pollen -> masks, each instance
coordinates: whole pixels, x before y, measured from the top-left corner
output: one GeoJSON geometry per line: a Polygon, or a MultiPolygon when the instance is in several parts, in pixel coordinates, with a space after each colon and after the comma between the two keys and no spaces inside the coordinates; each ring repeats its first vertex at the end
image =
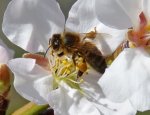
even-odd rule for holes
{"type": "Polygon", "coordinates": [[[62,61],[63,64],[67,64],[67,61],[65,60],[62,61]]]}
{"type": "Polygon", "coordinates": [[[66,74],[70,74],[72,72],[69,70],[70,69],[66,70],[66,74]]]}
{"type": "Polygon", "coordinates": [[[80,79],[78,78],[77,77],[79,69],[76,66],[73,62],[72,58],[70,57],[72,56],[69,56],[65,55],[61,57],[61,58],[57,56],[57,53],[56,55],[54,51],[52,56],[51,54],[49,57],[50,69],[52,73],[53,79],[54,77],[53,82],[53,89],[57,89],[62,81],[66,83],[66,84],[72,88],[79,90],[79,92],[82,92],[82,89],[80,88],[80,84],[84,82],[84,81],[81,77],[80,79]]]}
{"type": "Polygon", "coordinates": [[[134,44],[131,42],[129,42],[129,47],[131,48],[135,48],[136,47],[135,44],[134,44]]]}
{"type": "Polygon", "coordinates": [[[80,83],[83,83],[85,81],[82,79],[80,79],[80,83]]]}
{"type": "Polygon", "coordinates": [[[147,25],[145,29],[148,31],[150,31],[150,24],[148,27],[147,25]]]}

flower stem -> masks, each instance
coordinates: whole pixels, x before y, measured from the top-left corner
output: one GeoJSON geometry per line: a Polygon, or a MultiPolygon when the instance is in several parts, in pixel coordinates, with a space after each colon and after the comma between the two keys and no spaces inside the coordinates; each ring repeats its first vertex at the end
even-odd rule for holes
{"type": "Polygon", "coordinates": [[[36,115],[43,111],[49,107],[48,105],[37,105],[32,102],[29,102],[29,103],[19,109],[15,111],[12,115],[36,115]]]}

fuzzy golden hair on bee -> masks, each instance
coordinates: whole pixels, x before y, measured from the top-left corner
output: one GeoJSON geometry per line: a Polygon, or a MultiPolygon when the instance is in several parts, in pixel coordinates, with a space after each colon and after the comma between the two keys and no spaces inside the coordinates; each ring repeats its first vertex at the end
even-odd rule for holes
{"type": "Polygon", "coordinates": [[[95,31],[90,31],[89,33],[85,33],[85,35],[82,39],[79,33],[72,32],[68,32],[64,31],[63,33],[59,34],[54,34],[51,39],[49,45],[48,49],[51,47],[54,52],[59,52],[58,55],[60,57],[64,55],[72,55],[72,59],[74,63],[75,66],[78,66],[80,72],[79,73],[83,72],[84,73],[86,71],[87,67],[88,66],[84,64],[89,64],[92,68],[101,73],[104,73],[105,69],[107,66],[105,60],[105,59],[102,55],[101,51],[98,49],[94,43],[86,41],[87,38],[92,40],[95,39],[97,32],[95,27],[94,30],[95,31]],[[79,56],[82,57],[84,61],[79,64],[76,64],[75,58],[79,56]],[[84,72],[83,70],[84,68],[84,72]]]}

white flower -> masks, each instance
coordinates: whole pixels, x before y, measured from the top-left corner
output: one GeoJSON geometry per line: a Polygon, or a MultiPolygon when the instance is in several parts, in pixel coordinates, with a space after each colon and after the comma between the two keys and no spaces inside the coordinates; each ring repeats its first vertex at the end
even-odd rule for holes
{"type": "Polygon", "coordinates": [[[85,114],[90,115],[102,115],[100,114],[109,115],[134,115],[136,112],[132,107],[128,101],[126,101],[123,103],[113,103],[105,98],[101,89],[98,85],[97,82],[101,76],[97,73],[92,71],[89,71],[87,75],[83,76],[83,81],[85,82],[74,81],[69,77],[75,77],[76,76],[75,72],[77,72],[78,71],[74,70],[70,67],[69,66],[69,70],[73,70],[71,74],[65,74],[64,68],[67,68],[69,63],[65,63],[65,65],[61,64],[57,66],[57,75],[55,69],[50,71],[47,67],[49,67],[47,60],[48,62],[48,60],[36,54],[26,54],[23,56],[27,58],[20,58],[11,60],[8,65],[14,73],[15,78],[14,83],[14,85],[18,93],[22,95],[25,98],[29,100],[38,104],[45,104],[49,103],[50,106],[54,109],[55,113],[55,115],[81,115],[85,114]],[[35,59],[30,59],[33,58],[35,59]]]}
{"type": "Polygon", "coordinates": [[[96,0],[96,12],[98,19],[105,23],[107,25],[117,28],[124,29],[128,29],[127,38],[134,47],[135,48],[128,48],[123,51],[115,60],[112,64],[106,71],[105,73],[99,81],[99,83],[102,88],[105,95],[112,100],[119,102],[125,101],[126,99],[130,99],[129,100],[135,109],[141,111],[149,110],[150,108],[150,68],[150,56],[149,52],[150,28],[150,1],[148,0],[113,0],[115,1],[107,0],[106,1],[100,0],[96,0]],[[109,9],[105,8],[109,7],[109,9]]]}
{"type": "Polygon", "coordinates": [[[65,22],[65,18],[63,14],[55,0],[42,0],[44,1],[38,0],[12,0],[9,4],[4,14],[2,29],[4,33],[8,38],[10,41],[19,46],[25,50],[35,53],[35,52],[39,52],[46,51],[50,37],[55,33],[62,33],[64,30],[64,26],[66,31],[69,30],[79,33],[85,33],[89,32],[94,29],[95,26],[98,33],[105,33],[110,34],[109,36],[105,37],[104,38],[101,34],[101,39],[98,39],[97,44],[97,45],[105,55],[111,54],[122,41],[125,35],[124,34],[125,31],[110,28],[98,21],[93,10],[94,8],[94,0],[92,1],[80,0],[75,3],[72,7],[69,13],[66,23],[65,22]],[[118,42],[114,42],[116,41],[116,38],[118,42]],[[83,7],[86,6],[87,4],[87,7],[83,7]]]}
{"type": "MultiPolygon", "coordinates": [[[[49,103],[54,109],[56,115],[102,115],[100,114],[109,115],[134,115],[136,112],[132,107],[128,101],[121,103],[113,103],[109,101],[104,97],[100,87],[98,86],[97,82],[101,75],[95,72],[91,71],[85,76],[82,83],[68,78],[70,74],[71,75],[75,76],[77,71],[73,69],[69,75],[65,73],[62,69],[68,67],[64,63],[63,65],[59,64],[55,68],[50,71],[49,64],[47,59],[41,56],[35,55],[27,54],[23,56],[27,58],[20,58],[9,61],[9,66],[13,72],[15,77],[14,81],[14,85],[17,91],[25,98],[36,103],[41,104],[45,104],[49,103]],[[69,82],[65,81],[69,80],[69,82]],[[58,79],[61,78],[62,80],[58,79]]],[[[64,29],[80,33],[86,33],[90,31],[96,27],[97,32],[110,34],[106,39],[100,34],[102,36],[101,39],[95,39],[96,44],[101,50],[104,55],[107,55],[113,52],[116,48],[123,40],[125,31],[110,28],[104,25],[98,21],[93,10],[95,5],[95,1],[79,0],[73,5],[69,13],[69,16],[65,25],[65,20],[64,16],[61,11],[59,6],[55,0],[12,0],[9,4],[7,8],[4,16],[3,25],[3,31],[8,38],[14,43],[24,49],[30,52],[34,52],[45,51],[48,46],[49,37],[56,33],[62,33],[64,29]],[[118,42],[113,45],[112,44],[116,38],[118,42]]],[[[53,61],[57,63],[57,59],[53,61]]],[[[67,63],[70,63],[68,59],[67,63]]],[[[69,70],[73,68],[72,66],[69,70]]]]}

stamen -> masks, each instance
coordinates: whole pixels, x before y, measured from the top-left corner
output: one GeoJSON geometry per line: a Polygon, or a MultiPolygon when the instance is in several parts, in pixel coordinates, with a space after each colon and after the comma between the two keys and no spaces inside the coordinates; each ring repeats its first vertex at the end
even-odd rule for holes
{"type": "Polygon", "coordinates": [[[80,89],[80,85],[83,81],[83,79],[80,79],[80,81],[78,80],[77,75],[79,70],[74,64],[72,58],[70,58],[70,56],[65,55],[61,57],[58,57],[56,53],[53,52],[53,57],[51,54],[49,57],[49,61],[51,66],[52,64],[51,69],[53,78],[54,76],[53,87],[54,89],[58,88],[61,81],[65,82],[69,86],[72,88],[76,89],[80,92],[83,92],[81,88],[80,89]]]}
{"type": "Polygon", "coordinates": [[[148,21],[144,13],[143,12],[139,15],[140,21],[140,25],[138,29],[136,30],[131,29],[128,31],[128,35],[129,41],[130,41],[137,47],[142,47],[140,46],[145,47],[147,47],[150,36],[150,24],[149,26],[148,21]]]}

